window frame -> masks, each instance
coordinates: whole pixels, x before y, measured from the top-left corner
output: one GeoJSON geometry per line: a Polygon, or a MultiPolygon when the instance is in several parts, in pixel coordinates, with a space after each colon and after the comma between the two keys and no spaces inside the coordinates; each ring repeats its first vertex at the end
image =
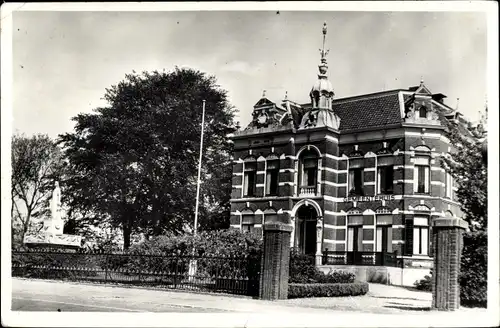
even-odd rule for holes
{"type": "Polygon", "coordinates": [[[278,168],[268,169],[266,171],[266,187],[265,185],[266,191],[266,196],[274,196],[278,195],[279,191],[279,166],[278,168]],[[275,185],[273,190],[273,181],[275,185]],[[275,176],[272,175],[274,174],[275,176]]]}
{"type": "Polygon", "coordinates": [[[430,234],[429,217],[421,215],[423,216],[415,216],[413,220],[414,220],[413,229],[413,255],[422,256],[429,256],[430,252],[430,234]],[[423,240],[422,236],[426,235],[425,252],[423,252],[424,248],[423,247],[423,240]],[[426,224],[418,223],[417,222],[418,219],[422,220],[426,220],[426,224]],[[425,234],[421,233],[425,230],[425,234]]]}
{"type": "Polygon", "coordinates": [[[246,223],[242,223],[241,226],[241,231],[245,233],[254,233],[255,231],[255,223],[249,223],[251,224],[246,223]],[[246,227],[250,228],[248,229],[244,228],[246,227]]]}
{"type": "Polygon", "coordinates": [[[318,181],[319,163],[318,164],[319,158],[318,154],[313,151],[308,151],[308,152],[300,155],[299,160],[299,166],[300,164],[299,171],[300,174],[299,179],[300,183],[299,188],[317,188],[318,181]],[[312,161],[314,163],[313,167],[305,168],[306,160],[312,161]],[[310,177],[314,178],[313,179],[313,184],[310,185],[309,182],[310,177]],[[315,174],[308,174],[312,172],[309,172],[306,175],[306,171],[312,171],[315,174]],[[305,179],[307,176],[307,182],[305,179]]]}
{"type": "Polygon", "coordinates": [[[413,178],[414,184],[414,194],[430,194],[431,190],[431,160],[430,156],[416,156],[415,158],[416,164],[414,164],[414,174],[413,178]],[[419,170],[421,167],[424,171],[423,176],[423,191],[420,191],[420,178],[419,170]],[[417,162],[424,162],[425,160],[426,164],[420,164],[417,162]]]}
{"type": "Polygon", "coordinates": [[[390,195],[394,194],[394,165],[382,165],[377,167],[377,194],[382,195],[390,195]],[[382,188],[382,176],[381,171],[385,171],[389,169],[390,168],[391,168],[392,176],[392,178],[390,182],[391,184],[391,189],[389,193],[387,189],[387,186],[385,191],[383,193],[382,188]]]}
{"type": "Polygon", "coordinates": [[[246,197],[255,197],[256,195],[257,170],[256,167],[248,169],[246,166],[244,171],[243,178],[243,196],[246,197]],[[253,183],[250,183],[250,176],[254,177],[253,178],[251,182],[253,183]],[[250,190],[250,185],[251,187],[251,193],[250,190]]]}
{"type": "Polygon", "coordinates": [[[425,105],[421,105],[423,106],[420,106],[418,111],[419,111],[418,117],[421,118],[427,118],[428,110],[426,106],[425,105]],[[423,113],[426,115],[422,116],[422,114],[423,113]]]}
{"type": "Polygon", "coordinates": [[[453,200],[453,192],[454,184],[452,175],[447,171],[446,170],[445,177],[445,198],[447,198],[451,200],[453,200]]]}
{"type": "Polygon", "coordinates": [[[355,167],[357,168],[349,168],[348,173],[348,194],[351,195],[351,191],[353,191],[354,195],[359,196],[364,196],[364,168],[360,167],[355,167]],[[356,190],[356,172],[360,172],[360,180],[361,178],[359,190],[356,190]],[[353,176],[351,179],[351,172],[353,172],[353,176]]]}

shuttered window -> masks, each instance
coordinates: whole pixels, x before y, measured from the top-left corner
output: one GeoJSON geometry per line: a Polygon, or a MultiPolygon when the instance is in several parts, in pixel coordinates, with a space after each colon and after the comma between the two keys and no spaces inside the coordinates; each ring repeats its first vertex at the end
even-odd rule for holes
{"type": "Polygon", "coordinates": [[[413,255],[413,220],[406,220],[405,223],[405,255],[413,255]]]}

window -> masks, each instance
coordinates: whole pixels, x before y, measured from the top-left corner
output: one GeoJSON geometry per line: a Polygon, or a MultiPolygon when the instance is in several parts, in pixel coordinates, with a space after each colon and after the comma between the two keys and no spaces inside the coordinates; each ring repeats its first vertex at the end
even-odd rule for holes
{"type": "Polygon", "coordinates": [[[413,254],[418,255],[428,255],[429,243],[429,235],[428,218],[424,217],[414,217],[413,236],[413,254]]]}
{"type": "Polygon", "coordinates": [[[302,186],[314,187],[316,186],[317,172],[317,159],[315,158],[304,158],[303,163],[303,169],[302,186]]]}
{"type": "Polygon", "coordinates": [[[358,225],[359,226],[349,226],[347,232],[347,251],[350,252],[357,252],[362,251],[363,247],[362,249],[363,231],[362,226],[358,225]]]}
{"type": "Polygon", "coordinates": [[[266,182],[266,195],[277,195],[278,193],[279,170],[278,161],[271,161],[267,163],[266,182]]]}
{"type": "Polygon", "coordinates": [[[415,159],[414,176],[414,193],[429,193],[430,179],[430,173],[429,158],[422,157],[415,159]]]}
{"type": "Polygon", "coordinates": [[[254,224],[242,224],[242,229],[240,229],[244,232],[246,232],[253,233],[255,230],[255,228],[254,224]]]}
{"type": "Polygon", "coordinates": [[[379,167],[378,172],[378,193],[381,194],[393,194],[393,188],[394,172],[394,168],[391,164],[391,166],[383,166],[379,167]]]}
{"type": "Polygon", "coordinates": [[[452,177],[450,173],[446,172],[445,177],[445,197],[450,199],[452,198],[453,190],[453,181],[452,177]]]}
{"type": "Polygon", "coordinates": [[[376,231],[376,243],[375,247],[377,252],[392,253],[392,227],[390,226],[377,226],[376,231]]]}
{"type": "Polygon", "coordinates": [[[244,182],[244,196],[248,196],[251,197],[255,196],[256,182],[256,164],[254,163],[245,163],[244,182]]]}
{"type": "Polygon", "coordinates": [[[422,118],[426,118],[427,116],[427,108],[425,106],[421,106],[419,109],[419,117],[422,118]]]}
{"type": "Polygon", "coordinates": [[[349,194],[351,195],[362,196],[364,195],[363,188],[363,172],[364,174],[363,168],[356,168],[354,169],[350,169],[349,172],[349,194]]]}

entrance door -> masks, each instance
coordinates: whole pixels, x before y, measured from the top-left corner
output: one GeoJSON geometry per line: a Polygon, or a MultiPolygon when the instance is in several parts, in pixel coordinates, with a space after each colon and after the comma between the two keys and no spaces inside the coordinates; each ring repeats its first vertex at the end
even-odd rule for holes
{"type": "Polygon", "coordinates": [[[316,231],[317,217],[316,210],[311,206],[302,206],[298,211],[299,227],[298,246],[301,253],[309,255],[314,255],[316,252],[316,245],[317,239],[316,231]]]}

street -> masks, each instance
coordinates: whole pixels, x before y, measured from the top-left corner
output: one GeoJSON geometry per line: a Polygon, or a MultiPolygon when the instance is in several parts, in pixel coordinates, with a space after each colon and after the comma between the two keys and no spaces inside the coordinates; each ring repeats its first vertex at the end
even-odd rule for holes
{"type": "Polygon", "coordinates": [[[267,301],[257,300],[249,298],[226,295],[188,293],[184,292],[108,286],[51,281],[20,279],[12,279],[12,311],[45,311],[68,312],[154,312],[158,313],[173,312],[221,313],[240,312],[273,312],[277,311],[294,312],[300,311],[305,312],[326,312],[326,309],[313,309],[267,301]]]}
{"type": "Polygon", "coordinates": [[[487,326],[491,320],[486,309],[472,309],[462,308],[454,312],[429,311],[431,294],[399,287],[371,284],[369,293],[363,296],[351,297],[312,298],[269,301],[227,295],[207,294],[98,285],[57,281],[14,278],[12,282],[12,302],[10,322],[13,326],[25,325],[28,320],[40,327],[45,326],[54,327],[54,318],[60,318],[59,324],[67,323],[71,325],[84,326],[117,324],[115,320],[120,320],[120,326],[127,327],[147,325],[151,326],[165,326],[165,322],[181,326],[199,326],[207,323],[200,315],[210,315],[218,327],[251,326],[264,326],[269,327],[286,326],[303,327],[312,325],[320,327],[345,326],[357,322],[361,327],[368,323],[380,326],[393,326],[399,322],[396,318],[401,318],[408,326],[426,326],[444,322],[448,326],[477,326],[481,320],[486,323],[478,326],[487,326]],[[163,317],[169,321],[156,320],[143,321],[143,315],[149,313],[156,316],[173,315],[181,321],[172,321],[172,317],[163,317]],[[116,313],[115,319],[106,322],[93,315],[104,315],[108,311],[107,318],[116,313]],[[72,319],[75,312],[87,312],[77,323],[72,319]],[[33,316],[27,315],[28,311],[42,311],[33,316]],[[191,315],[182,317],[176,316],[184,313],[191,315]],[[64,316],[65,311],[70,317],[64,316]]]}

